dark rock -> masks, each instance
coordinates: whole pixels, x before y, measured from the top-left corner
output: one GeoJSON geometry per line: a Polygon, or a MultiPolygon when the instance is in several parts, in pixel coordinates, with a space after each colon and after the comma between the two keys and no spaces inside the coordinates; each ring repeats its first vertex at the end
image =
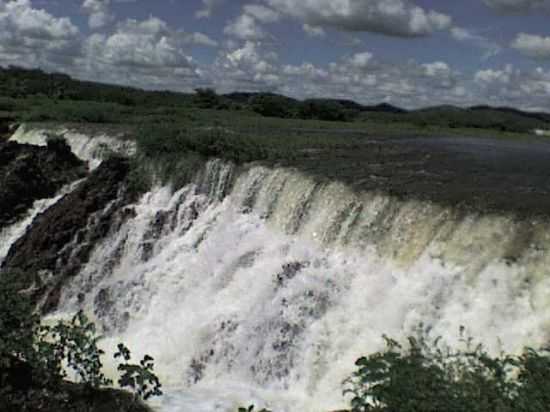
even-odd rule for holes
{"type": "Polygon", "coordinates": [[[70,148],[63,139],[55,139],[48,143],[48,147],[41,147],[10,142],[0,140],[0,228],[13,223],[32,206],[35,200],[52,197],[66,184],[85,176],[87,172],[85,164],[72,153],[70,148]]]}
{"type": "Polygon", "coordinates": [[[295,277],[299,272],[310,264],[306,262],[290,262],[292,263],[287,263],[282,266],[282,271],[276,275],[276,282],[278,287],[281,287],[285,285],[287,281],[295,277]]]}
{"type": "Polygon", "coordinates": [[[121,212],[132,200],[131,195],[125,190],[129,166],[127,159],[113,157],[103,163],[84,181],[72,192],[61,199],[54,205],[37,217],[25,235],[13,244],[3,264],[2,270],[10,271],[15,269],[28,273],[47,273],[51,276],[38,285],[34,285],[34,298],[36,302],[42,301],[42,312],[48,312],[56,308],[62,287],[69,278],[77,274],[83,265],[87,262],[94,247],[112,231],[116,230],[123,222],[123,217],[129,214],[121,212]]]}
{"type": "MultiPolygon", "coordinates": [[[[0,403],[2,412],[92,412],[151,412],[151,409],[128,392],[109,388],[99,389],[92,388],[82,384],[77,384],[64,381],[53,387],[43,387],[32,383],[25,389],[14,387],[4,387],[0,394],[0,403]]],[[[18,368],[27,370],[31,368],[21,362],[18,368]]],[[[22,372],[11,371],[18,374],[22,372]]]]}

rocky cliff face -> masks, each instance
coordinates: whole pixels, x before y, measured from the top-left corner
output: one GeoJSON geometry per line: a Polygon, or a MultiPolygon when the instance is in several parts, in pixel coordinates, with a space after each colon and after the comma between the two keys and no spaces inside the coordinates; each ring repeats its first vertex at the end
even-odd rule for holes
{"type": "Polygon", "coordinates": [[[59,291],[67,278],[75,275],[87,260],[93,248],[112,230],[124,220],[124,206],[131,201],[131,196],[125,189],[125,183],[129,168],[128,161],[122,158],[113,158],[106,161],[73,191],[37,217],[25,235],[12,246],[3,264],[2,270],[17,271],[28,278],[29,290],[37,300],[43,300],[43,310],[46,312],[55,308],[59,297],[59,291]]]}
{"type": "Polygon", "coordinates": [[[24,212],[30,208],[35,200],[52,197],[61,187],[86,175],[87,171],[85,164],[74,155],[67,144],[63,140],[51,139],[46,147],[42,147],[19,144],[0,139],[0,228],[15,222],[24,212]]]}

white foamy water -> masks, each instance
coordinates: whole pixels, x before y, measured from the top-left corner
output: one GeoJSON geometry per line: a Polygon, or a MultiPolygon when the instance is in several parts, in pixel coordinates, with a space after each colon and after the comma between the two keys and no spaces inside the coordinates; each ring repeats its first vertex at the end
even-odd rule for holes
{"type": "MultiPolygon", "coordinates": [[[[105,327],[104,348],[113,348],[122,340],[132,349],[136,360],[146,353],[153,355],[166,395],[152,404],[160,411],[235,411],[237,406],[253,403],[280,411],[329,411],[347,406],[340,383],[350,374],[357,357],[383,348],[382,333],[403,339],[423,321],[433,336],[441,335],[450,344],[457,342],[461,325],[493,351],[518,351],[525,345],[547,344],[550,321],[549,224],[545,221],[516,221],[504,216],[468,215],[427,203],[399,201],[377,193],[356,194],[341,184],[319,184],[293,170],[253,167],[240,173],[232,185],[233,166],[212,160],[201,175],[201,180],[174,193],[169,187],[156,187],[133,206],[136,215],[96,248],[88,264],[64,291],[58,317],[70,314],[82,307],[105,327]]],[[[109,363],[108,369],[113,375],[115,366],[109,363]]]]}
{"type": "Polygon", "coordinates": [[[64,137],[74,154],[82,160],[87,162],[89,166],[92,170],[98,167],[101,163],[103,159],[111,153],[126,156],[133,156],[137,150],[134,142],[126,140],[114,138],[105,134],[93,135],[87,135],[65,127],[58,127],[52,130],[39,128],[22,124],[11,137],[10,140],[23,144],[29,144],[41,146],[46,146],[48,135],[55,135],[64,137]]]}

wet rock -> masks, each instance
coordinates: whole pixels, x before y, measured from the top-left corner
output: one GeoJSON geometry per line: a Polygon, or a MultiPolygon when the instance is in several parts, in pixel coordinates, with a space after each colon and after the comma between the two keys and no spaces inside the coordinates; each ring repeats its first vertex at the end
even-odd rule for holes
{"type": "Polygon", "coordinates": [[[127,159],[114,157],[104,162],[84,181],[73,191],[36,218],[26,234],[12,246],[3,264],[2,270],[10,271],[15,269],[28,273],[37,273],[47,271],[54,274],[47,284],[40,286],[33,296],[37,302],[42,301],[43,312],[49,312],[57,307],[61,289],[68,279],[77,274],[82,266],[87,262],[94,247],[112,231],[117,229],[124,221],[119,214],[129,216],[121,212],[132,201],[132,197],[125,189],[129,166],[127,159]]]}
{"type": "Polygon", "coordinates": [[[85,176],[87,172],[85,164],[74,155],[64,140],[56,139],[49,142],[47,147],[42,147],[20,144],[13,142],[4,141],[0,139],[0,228],[15,222],[18,218],[28,210],[36,200],[51,197],[65,185],[85,176]]]}
{"type": "Polygon", "coordinates": [[[301,270],[309,265],[307,262],[293,262],[282,265],[282,271],[276,275],[276,282],[278,287],[283,287],[287,281],[295,277],[301,270]]]}

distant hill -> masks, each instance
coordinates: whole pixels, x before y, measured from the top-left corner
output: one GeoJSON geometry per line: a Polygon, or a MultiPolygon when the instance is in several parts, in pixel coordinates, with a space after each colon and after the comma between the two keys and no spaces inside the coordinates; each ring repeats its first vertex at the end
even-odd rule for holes
{"type": "MultiPolygon", "coordinates": [[[[150,91],[132,87],[77,80],[63,73],[47,73],[41,70],[15,67],[4,68],[0,67],[0,97],[17,99],[37,96],[59,99],[116,103],[128,106],[159,106],[170,107],[183,106],[222,110],[246,110],[270,117],[312,119],[335,121],[377,121],[385,123],[406,122],[419,126],[437,126],[451,128],[484,128],[515,132],[526,132],[535,129],[550,129],[550,114],[541,112],[526,112],[515,108],[481,105],[465,108],[448,105],[433,106],[409,111],[387,103],[372,105],[364,105],[348,99],[320,98],[301,100],[274,93],[234,92],[218,96],[212,89],[197,89],[197,93],[184,93],[168,91],[150,91]]],[[[0,109],[6,111],[1,106],[9,106],[9,102],[0,102],[0,109]]]]}

